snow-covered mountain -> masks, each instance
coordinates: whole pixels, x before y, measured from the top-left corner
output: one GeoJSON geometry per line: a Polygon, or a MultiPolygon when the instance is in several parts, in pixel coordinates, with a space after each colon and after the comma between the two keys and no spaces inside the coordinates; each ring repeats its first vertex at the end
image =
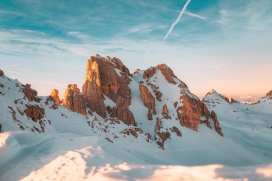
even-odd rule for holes
{"type": "Polygon", "coordinates": [[[235,101],[236,100],[242,103],[253,104],[257,102],[258,100],[258,98],[256,97],[251,96],[247,95],[243,96],[239,96],[235,97],[235,101]]]}
{"type": "MultiPolygon", "coordinates": [[[[221,164],[231,166],[239,171],[240,166],[251,166],[246,169],[256,169],[252,165],[262,164],[260,174],[254,175],[257,180],[265,178],[264,174],[272,161],[272,111],[272,100],[269,95],[261,99],[258,104],[252,105],[241,104],[231,99],[227,99],[214,91],[209,92],[202,101],[190,92],[186,84],[177,78],[173,72],[167,65],[163,64],[144,70],[135,70],[132,75],[119,58],[101,57],[97,55],[89,58],[87,65],[85,79],[82,91],[74,84],[68,85],[65,92],[64,99],[60,101],[57,90],[53,90],[50,96],[37,96],[37,92],[28,85],[24,85],[0,73],[0,139],[0,180],[51,180],[55,179],[60,180],[119,179],[130,180],[134,179],[161,178],[160,173],[156,176],[157,171],[167,170],[166,176],[173,172],[180,172],[173,179],[179,180],[181,172],[191,178],[189,171],[183,171],[191,166],[213,164],[221,164]],[[137,171],[141,175],[134,175],[137,171]]],[[[195,168],[199,170],[203,169],[208,171],[210,177],[217,178],[214,174],[221,167],[227,177],[234,173],[227,167],[219,165],[195,168]]]]}

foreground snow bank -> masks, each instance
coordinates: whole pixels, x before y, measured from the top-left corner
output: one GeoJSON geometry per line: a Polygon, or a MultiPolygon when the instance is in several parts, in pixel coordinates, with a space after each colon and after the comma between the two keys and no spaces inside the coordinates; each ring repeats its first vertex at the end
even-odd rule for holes
{"type": "Polygon", "coordinates": [[[106,140],[96,136],[82,136],[74,134],[65,133],[47,134],[37,134],[26,132],[8,132],[0,134],[0,180],[7,180],[11,181],[20,180],[222,180],[226,179],[231,180],[272,180],[272,164],[261,165],[245,167],[234,167],[219,165],[194,166],[192,167],[185,166],[157,165],[155,162],[152,166],[148,160],[144,160],[131,152],[114,144],[110,146],[106,140]]]}

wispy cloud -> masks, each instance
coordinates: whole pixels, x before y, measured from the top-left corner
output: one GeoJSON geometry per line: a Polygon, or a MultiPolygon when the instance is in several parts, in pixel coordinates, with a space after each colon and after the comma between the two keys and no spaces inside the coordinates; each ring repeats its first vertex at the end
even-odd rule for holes
{"type": "Polygon", "coordinates": [[[18,72],[11,71],[4,69],[3,70],[3,71],[11,73],[25,76],[30,77],[35,77],[33,76],[32,76],[18,72]]]}
{"type": "Polygon", "coordinates": [[[186,11],[183,13],[189,16],[203,20],[206,20],[209,19],[205,17],[197,14],[186,11]]]}
{"type": "Polygon", "coordinates": [[[180,20],[181,16],[183,15],[186,10],[186,9],[189,4],[191,0],[188,0],[182,9],[178,17],[175,21],[171,26],[164,38],[162,42],[163,43],[167,38],[170,34],[175,26],[180,20]]]}

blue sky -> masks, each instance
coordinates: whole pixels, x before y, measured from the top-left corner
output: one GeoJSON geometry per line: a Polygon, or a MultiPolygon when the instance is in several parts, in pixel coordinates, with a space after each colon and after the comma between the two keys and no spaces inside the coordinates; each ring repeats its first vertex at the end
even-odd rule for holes
{"type": "Polygon", "coordinates": [[[62,95],[68,83],[77,83],[80,88],[84,78],[86,61],[90,55],[99,54],[119,57],[130,70],[137,68],[145,69],[151,66],[155,66],[160,63],[165,63],[172,68],[177,76],[187,84],[192,92],[201,97],[212,88],[231,96],[244,95],[262,96],[271,89],[272,65],[272,0],[191,0],[182,16],[163,43],[162,42],[172,24],[178,17],[187,0],[171,0],[167,1],[143,0],[115,0],[99,1],[89,0],[73,1],[11,0],[0,0],[0,68],[4,70],[5,74],[24,83],[30,83],[42,95],[48,95],[52,89],[57,87],[62,95]]]}

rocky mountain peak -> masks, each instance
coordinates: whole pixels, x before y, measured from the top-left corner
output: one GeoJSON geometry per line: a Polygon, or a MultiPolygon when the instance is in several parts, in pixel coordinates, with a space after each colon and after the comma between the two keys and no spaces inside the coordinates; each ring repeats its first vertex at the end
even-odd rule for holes
{"type": "Polygon", "coordinates": [[[50,94],[56,103],[57,104],[61,104],[62,102],[59,97],[59,91],[57,89],[53,89],[51,92],[51,94],[50,94]]]}
{"type": "Polygon", "coordinates": [[[267,97],[272,99],[272,90],[271,90],[266,94],[266,98],[267,97]]]}

